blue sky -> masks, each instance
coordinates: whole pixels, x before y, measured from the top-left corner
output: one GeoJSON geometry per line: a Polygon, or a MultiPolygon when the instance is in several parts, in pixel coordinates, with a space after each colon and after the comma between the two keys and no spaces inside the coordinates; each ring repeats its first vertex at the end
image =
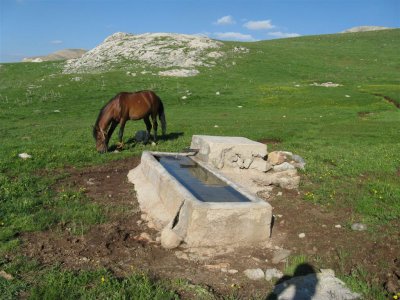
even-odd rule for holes
{"type": "Polygon", "coordinates": [[[215,39],[249,41],[305,35],[336,33],[355,26],[370,25],[392,27],[400,27],[400,0],[246,0],[144,0],[140,1],[112,0],[0,0],[0,62],[20,61],[24,57],[48,54],[61,49],[72,48],[92,49],[112,33],[120,31],[137,34],[148,32],[170,32],[190,34],[203,34],[215,39]]]}

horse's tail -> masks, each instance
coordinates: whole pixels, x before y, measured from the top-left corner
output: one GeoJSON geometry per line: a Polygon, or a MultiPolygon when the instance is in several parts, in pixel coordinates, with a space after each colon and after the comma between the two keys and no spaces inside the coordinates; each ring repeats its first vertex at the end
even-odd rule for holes
{"type": "Polygon", "coordinates": [[[159,97],[159,104],[158,115],[161,123],[162,133],[164,136],[166,133],[166,125],[167,127],[166,121],[165,112],[163,103],[159,97]]]}

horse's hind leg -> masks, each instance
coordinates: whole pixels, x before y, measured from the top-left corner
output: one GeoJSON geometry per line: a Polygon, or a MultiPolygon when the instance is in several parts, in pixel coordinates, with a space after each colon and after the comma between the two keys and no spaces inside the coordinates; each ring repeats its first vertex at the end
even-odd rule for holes
{"type": "Polygon", "coordinates": [[[157,130],[158,126],[157,119],[157,115],[152,115],[152,119],[154,134],[154,142],[158,141],[157,140],[157,130]]]}
{"type": "Polygon", "coordinates": [[[152,126],[150,121],[149,116],[148,116],[143,119],[145,123],[147,131],[147,135],[144,141],[142,141],[146,144],[148,141],[149,136],[150,138],[152,126]]]}

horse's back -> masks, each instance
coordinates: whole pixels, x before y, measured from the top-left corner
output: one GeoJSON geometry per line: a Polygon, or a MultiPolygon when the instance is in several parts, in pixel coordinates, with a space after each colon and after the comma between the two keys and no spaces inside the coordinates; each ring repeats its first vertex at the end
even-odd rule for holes
{"type": "Polygon", "coordinates": [[[122,92],[118,94],[119,102],[122,110],[128,114],[130,119],[140,119],[150,114],[154,114],[158,111],[160,104],[160,99],[153,91],[149,90],[145,90],[139,91],[133,93],[129,92],[122,92]]]}

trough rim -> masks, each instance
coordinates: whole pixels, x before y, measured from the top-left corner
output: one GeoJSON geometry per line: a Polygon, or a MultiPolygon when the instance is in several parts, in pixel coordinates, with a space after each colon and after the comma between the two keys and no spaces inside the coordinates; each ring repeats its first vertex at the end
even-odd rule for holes
{"type": "Polygon", "coordinates": [[[189,153],[170,152],[148,151],[143,151],[142,155],[142,159],[144,158],[151,162],[152,165],[160,171],[161,176],[165,176],[171,184],[175,186],[185,194],[183,195],[185,199],[191,201],[191,203],[204,209],[228,209],[263,207],[263,208],[268,207],[273,208],[270,204],[250,192],[244,187],[234,182],[222,174],[211,168],[205,163],[194,157],[189,153]],[[185,187],[163,167],[155,157],[153,157],[158,155],[171,156],[188,156],[195,162],[213,174],[218,178],[231,186],[244,196],[251,200],[248,202],[205,202],[198,199],[185,187]]]}

